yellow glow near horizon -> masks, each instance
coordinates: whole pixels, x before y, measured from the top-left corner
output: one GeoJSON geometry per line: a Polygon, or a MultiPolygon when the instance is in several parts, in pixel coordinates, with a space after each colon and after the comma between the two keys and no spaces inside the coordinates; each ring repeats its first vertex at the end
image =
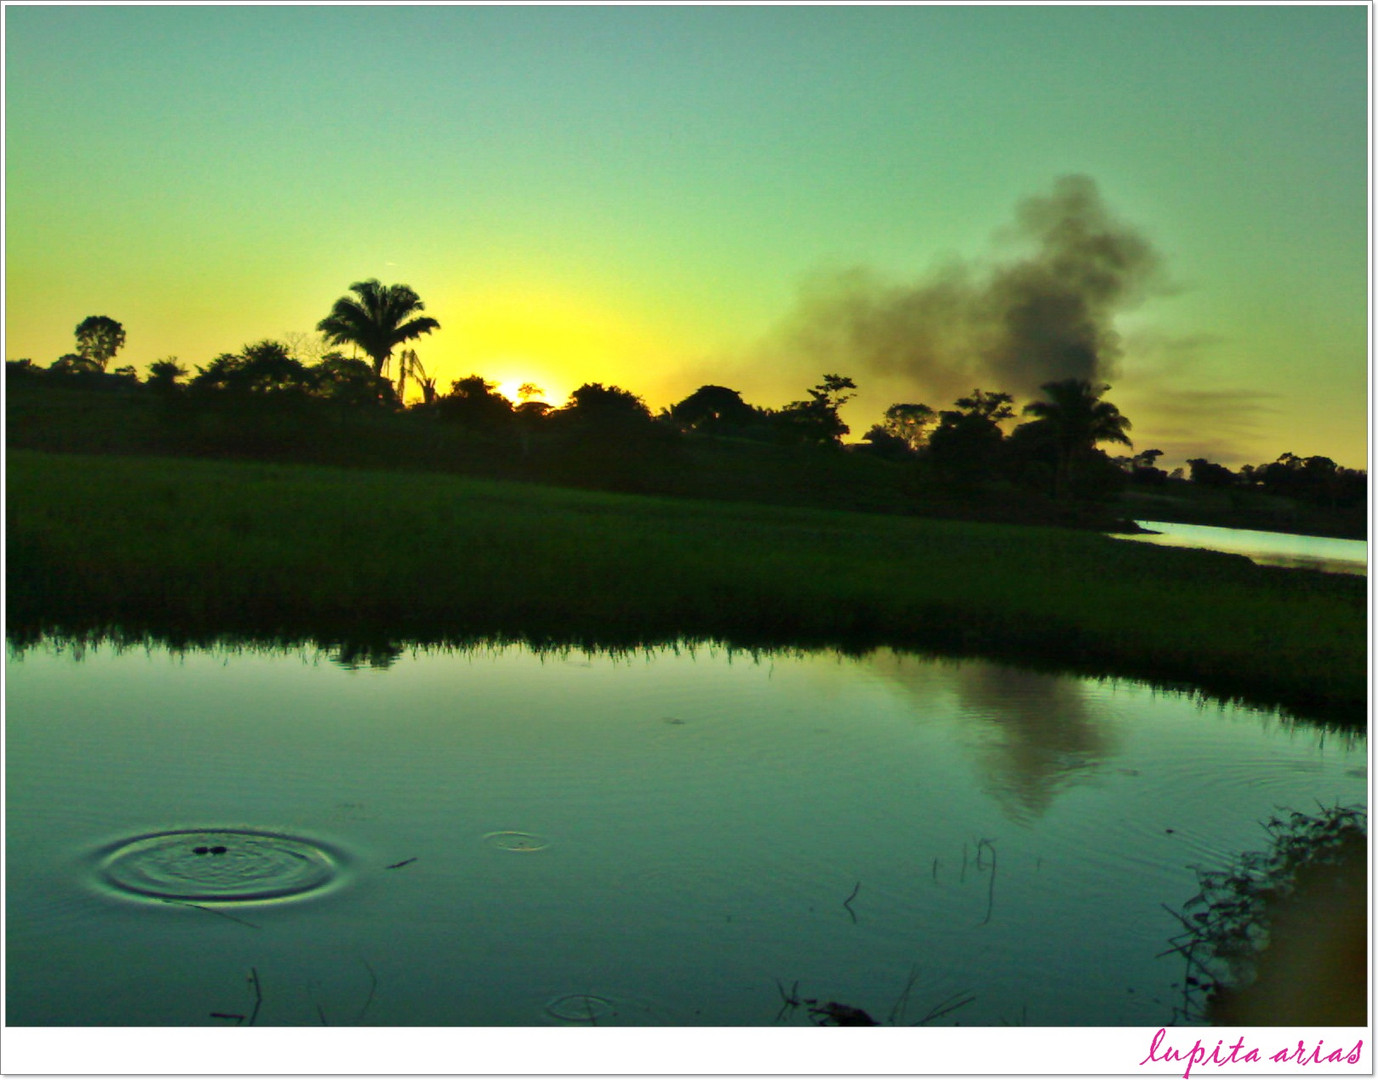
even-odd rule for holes
{"type": "Polygon", "coordinates": [[[712,382],[769,408],[797,399],[827,370],[854,377],[860,392],[843,414],[855,441],[894,402],[922,401],[939,410],[975,386],[1008,391],[1001,368],[921,363],[946,333],[947,306],[903,301],[925,285],[1019,260],[1019,208],[1069,174],[1093,179],[1113,216],[1142,234],[1163,259],[1163,284],[1136,309],[1111,303],[1101,327],[1125,344],[1111,399],[1133,419],[1135,444],[1231,464],[1320,453],[1353,468],[1368,459],[1369,11],[1366,5],[667,6],[10,4],[5,7],[5,355],[48,365],[73,348],[73,328],[89,314],[116,318],[129,333],[116,364],[146,365],[171,354],[193,369],[251,342],[310,331],[355,280],[410,284],[442,328],[411,343],[440,391],[472,373],[502,385],[536,382],[556,407],[583,381],[624,387],[657,411],[712,382]],[[855,271],[891,300],[861,338],[850,329],[851,294],[818,285],[855,271]],[[363,179],[357,166],[382,148],[387,164],[363,179]]]}
{"type": "Polygon", "coordinates": [[[454,303],[427,304],[443,322],[434,347],[421,355],[441,391],[448,391],[450,382],[475,374],[497,385],[498,392],[518,403],[520,386],[530,381],[544,391],[537,399],[556,407],[563,406],[573,388],[586,382],[616,384],[648,398],[657,392],[663,375],[680,367],[678,350],[663,336],[593,301],[561,295],[530,293],[464,295],[454,303]]]}
{"type": "MultiPolygon", "coordinates": [[[[519,388],[528,383],[533,383],[542,390],[528,400],[541,401],[557,406],[567,400],[568,393],[556,393],[548,386],[533,379],[519,376],[499,382],[495,391],[515,404],[520,404],[523,399],[519,388]]],[[[520,370],[526,370],[531,366],[518,364],[520,370]]]]}

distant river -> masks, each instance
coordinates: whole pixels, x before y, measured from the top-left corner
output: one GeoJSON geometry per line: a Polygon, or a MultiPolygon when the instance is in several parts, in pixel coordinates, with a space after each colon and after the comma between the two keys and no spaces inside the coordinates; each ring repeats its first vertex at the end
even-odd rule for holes
{"type": "Polygon", "coordinates": [[[1365,575],[1367,568],[1367,541],[1298,535],[1266,531],[1236,529],[1140,520],[1137,525],[1158,535],[1129,535],[1116,538],[1170,546],[1193,547],[1244,555],[1259,564],[1316,569],[1331,572],[1365,575]]]}
{"type": "Polygon", "coordinates": [[[1159,1026],[1170,1022],[1186,991],[1182,958],[1164,951],[1179,928],[1171,914],[1198,890],[1193,866],[1223,867],[1234,853],[1268,846],[1261,823],[1280,809],[1366,801],[1366,744],[1250,709],[1206,703],[1128,682],[1053,676],[986,662],[939,660],[879,651],[857,660],[826,653],[753,656],[706,647],[624,655],[536,654],[524,648],[406,652],[375,668],[312,652],[59,649],[50,644],[8,657],[8,1023],[14,1025],[807,1025],[807,999],[838,1002],[895,1023],[1159,1026]]]}

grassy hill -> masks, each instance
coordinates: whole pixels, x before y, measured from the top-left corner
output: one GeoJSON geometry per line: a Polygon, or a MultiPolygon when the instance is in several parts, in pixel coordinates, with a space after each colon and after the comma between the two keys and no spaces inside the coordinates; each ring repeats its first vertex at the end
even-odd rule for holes
{"type": "Polygon", "coordinates": [[[1362,579],[1256,566],[1241,557],[1128,543],[1086,530],[930,519],[839,510],[620,494],[422,472],[11,450],[8,466],[8,626],[14,639],[50,630],[204,642],[224,637],[378,645],[487,639],[620,647],[707,638],[746,648],[830,646],[854,651],[882,644],[954,655],[982,655],[1091,674],[1142,678],[1358,726],[1364,723],[1366,691],[1366,585],[1362,579]]]}

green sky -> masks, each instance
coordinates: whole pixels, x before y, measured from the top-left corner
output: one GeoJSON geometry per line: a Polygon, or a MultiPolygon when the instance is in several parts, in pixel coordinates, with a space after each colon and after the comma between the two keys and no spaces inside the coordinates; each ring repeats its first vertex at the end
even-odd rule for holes
{"type": "Polygon", "coordinates": [[[1136,448],[1164,448],[1169,466],[1197,453],[1233,464],[1320,453],[1359,468],[1367,459],[1367,7],[1300,7],[131,7],[6,5],[6,356],[46,364],[73,348],[73,327],[91,313],[118,318],[129,334],[122,360],[140,367],[171,354],[191,366],[260,339],[310,331],[354,280],[410,283],[443,326],[417,349],[441,385],[475,371],[508,387],[534,379],[557,405],[581,381],[619,383],[661,408],[709,381],[737,388],[752,404],[781,406],[832,369],[853,376],[862,391],[844,413],[857,438],[896,400],[943,406],[975,385],[1028,398],[1044,370],[1013,355],[991,362],[975,321],[1006,318],[1000,285],[1032,265],[1074,275],[1018,221],[1075,190],[1091,202],[1090,222],[1136,244],[1143,260],[1092,312],[1103,348],[1096,369],[1133,423],[1136,448]]]}

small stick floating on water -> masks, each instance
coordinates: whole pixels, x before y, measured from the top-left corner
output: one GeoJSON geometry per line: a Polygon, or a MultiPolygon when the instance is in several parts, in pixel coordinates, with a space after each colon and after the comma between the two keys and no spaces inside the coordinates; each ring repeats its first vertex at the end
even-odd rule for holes
{"type": "Polygon", "coordinates": [[[397,869],[408,865],[418,860],[418,857],[412,857],[396,863],[386,866],[385,869],[397,869]]]}
{"type": "Polygon", "coordinates": [[[854,911],[851,907],[851,901],[859,894],[860,882],[858,881],[855,885],[850,895],[843,901],[843,905],[848,911],[854,924],[857,922],[856,916],[854,911]]]}
{"type": "Polygon", "coordinates": [[[361,962],[369,972],[371,981],[367,998],[355,1019],[355,1024],[361,1023],[364,1016],[371,1005],[377,988],[377,976],[370,964],[364,959],[360,957],[361,962]]]}
{"type": "Polygon", "coordinates": [[[187,901],[173,898],[159,898],[165,903],[194,908],[198,910],[217,915],[253,929],[262,929],[259,925],[223,911],[187,901]]]}
{"type": "Polygon", "coordinates": [[[983,926],[989,923],[993,912],[993,902],[995,882],[997,867],[997,856],[994,842],[984,838],[978,841],[977,853],[978,857],[978,868],[981,868],[981,853],[983,847],[987,848],[991,854],[990,869],[990,876],[988,900],[988,907],[985,917],[979,925],[983,926]]]}
{"type": "Polygon", "coordinates": [[[260,1007],[263,999],[261,989],[261,983],[257,972],[256,967],[251,967],[250,981],[253,986],[255,994],[255,1000],[253,1009],[248,1021],[249,1026],[253,1025],[259,1012],[260,1007]]]}

